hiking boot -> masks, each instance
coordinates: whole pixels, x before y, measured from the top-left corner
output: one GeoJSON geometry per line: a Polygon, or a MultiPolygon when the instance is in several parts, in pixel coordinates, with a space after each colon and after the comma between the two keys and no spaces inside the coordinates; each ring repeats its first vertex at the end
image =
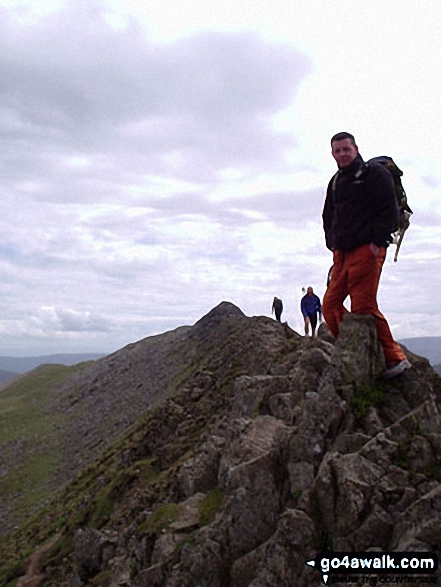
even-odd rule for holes
{"type": "Polygon", "coordinates": [[[384,374],[384,377],[388,379],[398,376],[406,370],[412,367],[412,366],[408,359],[405,359],[400,362],[392,366],[389,366],[386,370],[384,374]]]}

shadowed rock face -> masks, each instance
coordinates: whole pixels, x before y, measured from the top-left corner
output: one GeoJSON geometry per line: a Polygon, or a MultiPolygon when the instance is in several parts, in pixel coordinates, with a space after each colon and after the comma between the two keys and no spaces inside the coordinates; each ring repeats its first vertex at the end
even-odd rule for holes
{"type": "MultiPolygon", "coordinates": [[[[72,536],[72,550],[44,568],[46,587],[98,584],[101,572],[110,585],[173,587],[215,586],[230,587],[319,586],[321,575],[304,564],[326,546],[336,551],[441,551],[441,476],[439,471],[441,449],[440,380],[426,360],[409,353],[413,368],[389,383],[380,379],[385,364],[371,317],[350,316],[342,322],[336,345],[322,326],[316,340],[301,337],[283,325],[264,317],[247,318],[236,306],[223,302],[184,333],[191,364],[197,368],[178,384],[175,391],[145,423],[138,426],[136,442],[119,461],[119,470],[129,469],[134,480],[121,489],[117,504],[100,529],[66,523],[65,533],[72,536]],[[148,481],[142,469],[153,460],[164,476],[161,492],[148,481]],[[202,522],[201,514],[208,510],[212,513],[202,522]],[[167,523],[157,523],[167,515],[171,516],[167,523]]],[[[117,473],[108,464],[108,478],[117,473]]],[[[90,494],[101,489],[88,486],[90,494]]]]}

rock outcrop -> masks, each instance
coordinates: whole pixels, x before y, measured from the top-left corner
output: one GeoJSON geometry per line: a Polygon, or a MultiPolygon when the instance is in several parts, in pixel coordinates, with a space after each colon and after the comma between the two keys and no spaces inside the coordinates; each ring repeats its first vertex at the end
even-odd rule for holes
{"type": "Polygon", "coordinates": [[[237,308],[225,302],[199,321],[188,333],[199,367],[197,373],[182,384],[177,393],[133,432],[116,465],[104,459],[97,475],[105,474],[104,481],[88,484],[88,514],[78,518],[78,511],[67,512],[63,540],[45,561],[43,586],[56,587],[96,585],[146,587],[314,587],[322,582],[319,573],[304,564],[326,547],[334,551],[432,551],[441,554],[441,382],[427,360],[409,353],[412,368],[390,382],[383,380],[384,361],[372,318],[350,315],[342,322],[338,341],[334,343],[323,325],[316,339],[302,338],[286,326],[265,318],[248,318],[237,308]],[[90,508],[113,482],[105,496],[118,495],[106,516],[97,524],[96,511],[90,508]],[[114,477],[124,471],[126,481],[116,483],[114,477]]]}

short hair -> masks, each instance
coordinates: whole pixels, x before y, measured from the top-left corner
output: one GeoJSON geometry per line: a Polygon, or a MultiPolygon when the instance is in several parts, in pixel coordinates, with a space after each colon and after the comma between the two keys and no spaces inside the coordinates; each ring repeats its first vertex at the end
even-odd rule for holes
{"type": "Polygon", "coordinates": [[[355,139],[353,135],[347,132],[340,132],[336,134],[331,138],[331,144],[336,141],[340,141],[346,139],[350,139],[352,143],[356,146],[356,144],[355,139]]]}

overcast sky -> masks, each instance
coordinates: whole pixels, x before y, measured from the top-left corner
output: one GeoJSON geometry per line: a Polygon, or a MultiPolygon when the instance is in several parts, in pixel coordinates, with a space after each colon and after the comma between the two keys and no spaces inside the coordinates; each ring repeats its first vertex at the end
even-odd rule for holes
{"type": "Polygon", "coordinates": [[[441,237],[441,128],[439,108],[441,79],[441,5],[438,0],[368,0],[218,0],[43,0],[0,0],[0,207],[0,354],[37,355],[58,352],[110,352],[144,337],[194,322],[224,299],[233,302],[248,315],[270,315],[274,294],[284,299],[284,319],[299,332],[303,329],[299,306],[303,287],[311,285],[322,298],[331,257],[324,244],[321,216],[326,186],[335,169],[329,146],[330,136],[343,129],[355,134],[363,158],[391,154],[404,172],[404,183],[414,214],[396,264],[391,247],[383,273],[378,300],[396,338],[441,335],[440,278],[441,237]]]}

